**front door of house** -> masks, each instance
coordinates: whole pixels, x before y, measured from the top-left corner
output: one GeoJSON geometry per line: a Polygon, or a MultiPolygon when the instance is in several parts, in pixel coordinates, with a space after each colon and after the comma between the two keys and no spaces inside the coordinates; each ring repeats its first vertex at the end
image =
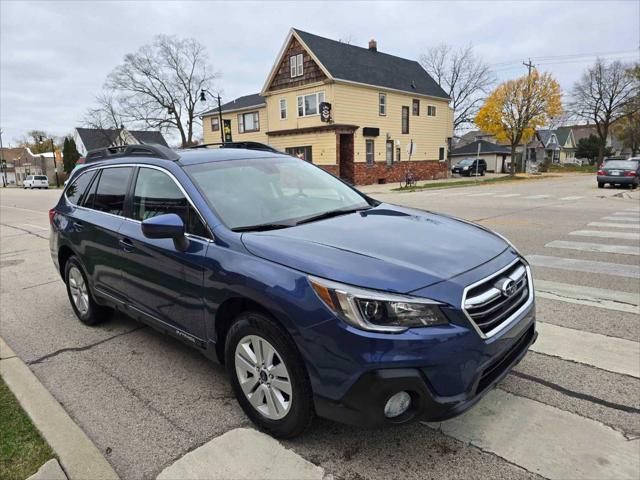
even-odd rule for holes
{"type": "Polygon", "coordinates": [[[354,184],[354,137],[352,133],[347,134],[338,134],[339,148],[339,177],[350,183],[354,184]]]}
{"type": "Polygon", "coordinates": [[[386,158],[387,166],[389,166],[393,165],[394,142],[392,140],[388,140],[386,143],[386,158]]]}

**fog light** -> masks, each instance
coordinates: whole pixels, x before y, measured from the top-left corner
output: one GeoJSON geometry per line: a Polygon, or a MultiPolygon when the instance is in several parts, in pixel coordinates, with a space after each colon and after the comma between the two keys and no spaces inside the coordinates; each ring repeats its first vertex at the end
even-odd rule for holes
{"type": "Polygon", "coordinates": [[[384,409],[384,413],[387,418],[394,418],[406,412],[410,406],[411,402],[411,398],[408,392],[402,391],[397,393],[390,397],[386,404],[384,409]]]}

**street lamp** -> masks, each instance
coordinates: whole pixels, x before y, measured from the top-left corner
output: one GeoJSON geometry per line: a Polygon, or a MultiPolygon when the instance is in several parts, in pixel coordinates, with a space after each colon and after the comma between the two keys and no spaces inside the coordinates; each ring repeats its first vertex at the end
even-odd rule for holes
{"type": "MultiPolygon", "coordinates": [[[[57,167],[56,157],[55,152],[55,148],[53,138],[50,139],[53,158],[53,162],[56,180],[56,185],[58,188],[60,187],[59,178],[57,167]]],[[[45,140],[43,136],[39,136],[39,142],[43,144],[45,140]]]]}
{"type": "Polygon", "coordinates": [[[221,104],[221,99],[220,95],[214,96],[212,93],[205,89],[202,89],[200,93],[200,102],[206,102],[206,96],[207,94],[217,100],[218,107],[219,125],[219,129],[222,143],[225,143],[225,138],[223,126],[223,122],[221,104]]]}

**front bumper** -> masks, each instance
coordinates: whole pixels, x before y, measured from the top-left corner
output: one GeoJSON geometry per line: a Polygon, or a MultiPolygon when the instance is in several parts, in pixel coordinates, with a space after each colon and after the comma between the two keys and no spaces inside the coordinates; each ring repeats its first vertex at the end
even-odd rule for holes
{"type": "Polygon", "coordinates": [[[362,426],[382,426],[392,424],[399,424],[417,420],[432,421],[440,421],[457,416],[473,406],[490,390],[505,377],[514,366],[520,362],[536,339],[535,321],[532,317],[525,329],[513,341],[510,347],[497,355],[477,370],[471,387],[467,392],[452,396],[441,396],[435,392],[423,370],[419,368],[394,368],[374,370],[363,373],[339,401],[333,401],[316,395],[314,398],[317,415],[347,424],[362,426]],[[384,407],[389,397],[401,391],[408,391],[412,401],[409,409],[400,416],[390,419],[384,416],[384,407]]]}
{"type": "Polygon", "coordinates": [[[601,183],[605,183],[625,185],[629,185],[638,182],[638,178],[634,176],[612,176],[597,176],[597,182],[601,183]]]}

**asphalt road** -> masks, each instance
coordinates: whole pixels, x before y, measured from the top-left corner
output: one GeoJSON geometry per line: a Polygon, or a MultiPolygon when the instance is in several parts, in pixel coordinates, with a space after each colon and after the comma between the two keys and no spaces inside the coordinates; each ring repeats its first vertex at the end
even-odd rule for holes
{"type": "MultiPolygon", "coordinates": [[[[306,435],[284,444],[338,479],[419,478],[639,478],[640,467],[640,193],[627,190],[597,189],[592,176],[577,175],[550,179],[408,193],[392,193],[375,186],[365,189],[380,200],[446,213],[478,222],[507,236],[533,264],[536,287],[540,339],[515,371],[469,413],[438,425],[417,424],[384,430],[362,430],[318,420],[306,435]]],[[[93,329],[82,325],[74,317],[61,280],[49,257],[47,212],[61,192],[7,189],[0,191],[0,334],[81,426],[123,478],[152,478],[187,452],[235,427],[251,426],[233,398],[224,370],[183,344],[122,316],[93,329]]]]}

